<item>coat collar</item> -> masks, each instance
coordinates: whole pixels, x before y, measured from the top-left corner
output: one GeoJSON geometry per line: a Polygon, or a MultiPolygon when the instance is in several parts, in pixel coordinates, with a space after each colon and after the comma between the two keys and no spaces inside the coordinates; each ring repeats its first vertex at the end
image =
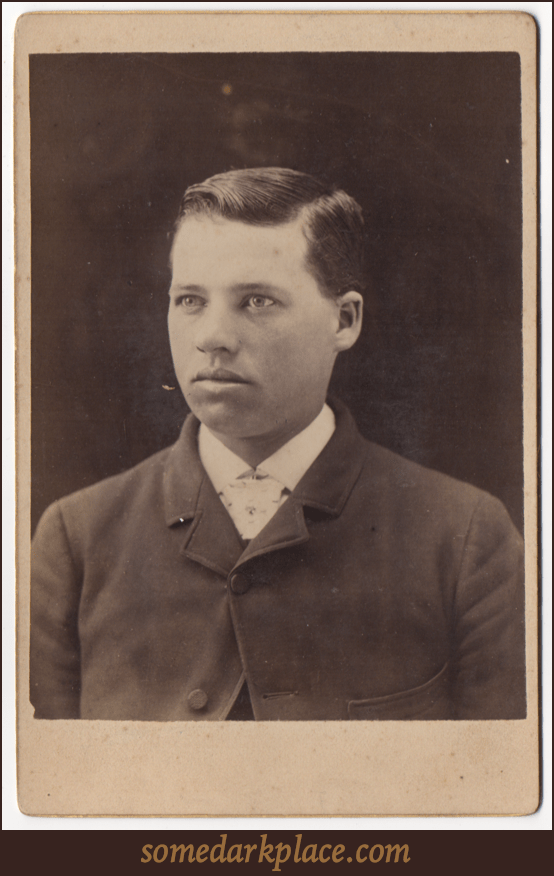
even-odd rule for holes
{"type": "Polygon", "coordinates": [[[359,475],[365,458],[365,444],[348,409],[341,403],[331,399],[329,403],[335,412],[336,428],[333,436],[287,500],[258,536],[245,547],[203,468],[197,451],[197,434],[199,422],[192,414],[186,419],[180,437],[170,451],[164,473],[164,497],[166,522],[168,526],[193,520],[181,550],[191,558],[225,575],[237,564],[270,551],[307,541],[309,537],[304,514],[305,506],[335,517],[340,514],[359,475]]]}
{"type": "Polygon", "coordinates": [[[331,438],[294,490],[292,496],[303,505],[325,512],[333,516],[338,516],[341,512],[362,468],[366,454],[366,443],[359,433],[353,418],[346,406],[337,400],[329,399],[328,402],[334,411],[336,419],[336,428],[331,438]]]}

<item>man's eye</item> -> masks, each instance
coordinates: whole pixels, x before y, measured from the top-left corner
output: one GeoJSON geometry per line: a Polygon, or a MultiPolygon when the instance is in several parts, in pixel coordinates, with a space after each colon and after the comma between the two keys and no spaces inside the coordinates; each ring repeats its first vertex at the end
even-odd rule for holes
{"type": "Polygon", "coordinates": [[[247,304],[256,309],[260,309],[265,308],[272,306],[275,302],[271,298],[264,296],[258,295],[254,295],[247,300],[247,304]]]}
{"type": "Polygon", "coordinates": [[[177,302],[178,304],[186,309],[192,309],[201,305],[202,305],[203,301],[199,296],[191,295],[186,295],[180,297],[177,302]]]}

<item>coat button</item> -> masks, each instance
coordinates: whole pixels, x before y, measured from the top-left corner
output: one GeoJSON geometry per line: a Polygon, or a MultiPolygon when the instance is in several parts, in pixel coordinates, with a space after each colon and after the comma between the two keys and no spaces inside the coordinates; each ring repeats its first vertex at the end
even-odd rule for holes
{"type": "Polygon", "coordinates": [[[200,710],[204,708],[208,701],[208,697],[205,691],[200,689],[196,689],[191,692],[188,696],[188,702],[191,708],[196,711],[200,710]]]}
{"type": "Polygon", "coordinates": [[[230,584],[231,588],[234,593],[240,595],[245,593],[251,588],[251,584],[247,576],[241,573],[236,573],[231,577],[230,584]]]}

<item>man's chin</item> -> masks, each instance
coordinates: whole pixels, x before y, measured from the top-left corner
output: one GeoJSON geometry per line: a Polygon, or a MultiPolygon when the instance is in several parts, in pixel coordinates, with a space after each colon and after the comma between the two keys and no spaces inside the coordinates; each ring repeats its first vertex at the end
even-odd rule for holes
{"type": "Polygon", "coordinates": [[[231,394],[223,394],[219,397],[204,393],[193,391],[185,398],[193,414],[208,428],[213,432],[237,437],[243,434],[252,416],[253,410],[253,405],[246,404],[244,400],[238,399],[231,394]]]}

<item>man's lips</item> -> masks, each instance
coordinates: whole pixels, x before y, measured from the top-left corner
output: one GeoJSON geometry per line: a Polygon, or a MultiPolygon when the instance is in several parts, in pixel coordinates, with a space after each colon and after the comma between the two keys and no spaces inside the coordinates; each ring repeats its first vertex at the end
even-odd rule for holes
{"type": "Polygon", "coordinates": [[[250,383],[244,377],[226,369],[206,369],[198,373],[194,379],[194,382],[201,381],[213,381],[227,383],[250,383]]]}

